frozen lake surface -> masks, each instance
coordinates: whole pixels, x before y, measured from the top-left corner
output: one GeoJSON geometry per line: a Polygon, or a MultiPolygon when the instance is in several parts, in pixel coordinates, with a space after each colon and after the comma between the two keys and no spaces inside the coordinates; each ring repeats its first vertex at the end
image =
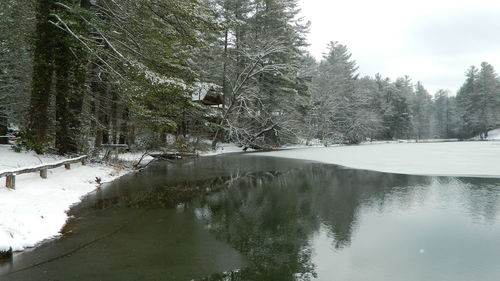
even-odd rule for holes
{"type": "Polygon", "coordinates": [[[371,144],[322,148],[310,148],[257,153],[252,155],[260,155],[309,160],[340,165],[353,168],[371,170],[383,172],[419,175],[453,176],[468,177],[495,177],[500,178],[500,166],[497,161],[500,157],[500,142],[492,141],[474,141],[472,142],[451,142],[429,143],[389,143],[371,144]]]}

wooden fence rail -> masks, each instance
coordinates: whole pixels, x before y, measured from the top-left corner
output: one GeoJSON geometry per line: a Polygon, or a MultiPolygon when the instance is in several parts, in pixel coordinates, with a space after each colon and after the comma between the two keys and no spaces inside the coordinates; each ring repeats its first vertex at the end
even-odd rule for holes
{"type": "Polygon", "coordinates": [[[66,160],[51,164],[41,165],[35,167],[25,168],[21,168],[0,173],[0,177],[6,177],[6,187],[11,189],[15,189],[15,185],[16,175],[24,174],[29,173],[39,172],[41,178],[46,179],[47,177],[47,170],[57,168],[63,166],[67,169],[71,169],[71,164],[80,163],[85,166],[87,161],[88,156],[84,155],[76,158],[66,160]]]}

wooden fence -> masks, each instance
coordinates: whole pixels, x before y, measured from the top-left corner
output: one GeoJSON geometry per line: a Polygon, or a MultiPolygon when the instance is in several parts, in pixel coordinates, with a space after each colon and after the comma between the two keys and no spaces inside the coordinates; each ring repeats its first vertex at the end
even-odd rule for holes
{"type": "Polygon", "coordinates": [[[25,168],[21,168],[9,171],[5,171],[0,173],[0,177],[6,177],[6,187],[11,189],[15,189],[15,185],[16,175],[24,174],[29,173],[39,172],[41,178],[46,179],[47,177],[47,170],[57,168],[63,166],[67,169],[71,169],[71,164],[80,163],[85,166],[88,156],[84,155],[79,157],[62,161],[56,163],[41,165],[35,167],[25,168]]]}

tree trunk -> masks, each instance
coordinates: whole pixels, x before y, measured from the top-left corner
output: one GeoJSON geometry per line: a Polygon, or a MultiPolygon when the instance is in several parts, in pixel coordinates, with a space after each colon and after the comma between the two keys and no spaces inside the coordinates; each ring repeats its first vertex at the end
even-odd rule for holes
{"type": "Polygon", "coordinates": [[[108,131],[108,118],[106,112],[108,108],[108,102],[107,104],[108,95],[110,88],[106,73],[94,73],[93,93],[96,95],[94,99],[95,117],[97,121],[95,127],[95,147],[100,147],[104,143],[108,143],[108,139],[107,135],[108,131]],[[103,80],[98,81],[99,77],[103,80]]]}
{"type": "Polygon", "coordinates": [[[73,65],[73,73],[72,88],[69,94],[68,102],[69,110],[68,123],[70,135],[67,141],[68,151],[72,153],[78,153],[80,148],[79,145],[79,139],[81,136],[81,128],[82,124],[81,120],[83,109],[83,101],[87,93],[86,89],[87,67],[88,59],[85,50],[81,49],[78,50],[80,54],[78,62],[73,65]]]}
{"type": "MultiPolygon", "coordinates": [[[[8,122],[7,117],[3,115],[0,112],[0,136],[3,136],[7,135],[8,131],[8,127],[7,126],[8,122]]],[[[8,139],[6,138],[0,138],[0,144],[6,144],[8,143],[8,139]]]]}
{"type": "Polygon", "coordinates": [[[111,141],[114,145],[118,143],[118,96],[115,90],[112,94],[111,107],[111,120],[110,124],[111,130],[111,141]]]}
{"type": "Polygon", "coordinates": [[[70,77],[71,53],[68,45],[69,41],[63,31],[58,31],[57,36],[54,52],[55,51],[54,65],[56,78],[55,79],[56,83],[55,87],[56,95],[56,102],[55,106],[56,112],[56,141],[55,145],[58,152],[63,155],[69,153],[68,140],[70,136],[68,120],[70,116],[68,105],[68,99],[70,91],[70,77]]]}
{"type": "Polygon", "coordinates": [[[225,31],[224,47],[223,64],[223,72],[222,83],[223,97],[222,101],[223,109],[225,108],[228,90],[227,87],[227,68],[228,48],[228,39],[229,31],[227,28],[225,31]]]}
{"type": "Polygon", "coordinates": [[[121,144],[129,144],[128,140],[129,130],[128,122],[129,120],[129,111],[126,107],[122,112],[122,116],[120,133],[119,142],[121,144]]]}
{"type": "Polygon", "coordinates": [[[37,0],[37,6],[34,59],[33,66],[33,74],[32,89],[29,114],[29,129],[33,132],[35,144],[38,153],[42,153],[41,149],[47,142],[47,133],[50,121],[48,111],[51,94],[53,74],[53,41],[55,33],[55,27],[49,21],[50,15],[54,4],[54,0],[37,0]]]}

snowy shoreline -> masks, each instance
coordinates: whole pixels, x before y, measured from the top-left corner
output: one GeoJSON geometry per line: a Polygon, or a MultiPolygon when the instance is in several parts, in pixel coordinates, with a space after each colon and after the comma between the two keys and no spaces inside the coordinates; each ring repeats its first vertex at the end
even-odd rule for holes
{"type": "MultiPolygon", "coordinates": [[[[45,241],[59,237],[61,230],[69,219],[67,212],[75,205],[79,204],[84,196],[96,190],[99,185],[95,178],[100,178],[102,183],[110,182],[133,171],[129,169],[120,169],[104,164],[88,164],[84,166],[75,163],[69,171],[62,167],[48,170],[48,179],[41,179],[38,173],[21,174],[16,177],[16,190],[10,190],[5,187],[5,177],[0,178],[0,252],[9,250],[18,251],[37,246],[45,241]]],[[[42,165],[63,162],[64,158],[54,155],[37,155],[32,152],[13,152],[10,145],[0,145],[0,173],[27,167],[38,167],[42,165]]],[[[242,149],[230,144],[221,144],[216,151],[200,154],[206,156],[238,152],[242,149]]],[[[143,153],[125,153],[119,155],[119,160],[136,163],[141,157],[143,153]]],[[[149,155],[143,159],[143,163],[154,160],[149,155]]]]}
{"type": "Polygon", "coordinates": [[[371,145],[341,146],[322,148],[311,148],[266,152],[253,153],[248,155],[278,157],[314,161],[339,165],[351,168],[376,171],[389,173],[419,175],[434,176],[477,177],[489,177],[500,178],[500,166],[498,162],[500,158],[500,142],[494,141],[475,141],[469,142],[421,143],[379,143],[371,145]]]}
{"type": "MultiPolygon", "coordinates": [[[[112,168],[114,167],[98,164],[89,164],[85,166],[75,163],[69,171],[62,167],[49,170],[47,179],[41,179],[38,173],[23,174],[16,177],[16,191],[5,188],[5,178],[0,178],[0,251],[4,251],[10,248],[15,251],[19,251],[33,247],[46,240],[58,237],[68,218],[67,212],[72,206],[81,202],[81,198],[98,187],[96,177],[100,178],[102,183],[109,182],[130,172],[129,170],[112,168]]],[[[0,171],[14,170],[17,168],[34,166],[60,162],[62,158],[55,156],[41,156],[28,152],[17,153],[11,150],[10,146],[2,145],[0,149],[0,171]]]]}

